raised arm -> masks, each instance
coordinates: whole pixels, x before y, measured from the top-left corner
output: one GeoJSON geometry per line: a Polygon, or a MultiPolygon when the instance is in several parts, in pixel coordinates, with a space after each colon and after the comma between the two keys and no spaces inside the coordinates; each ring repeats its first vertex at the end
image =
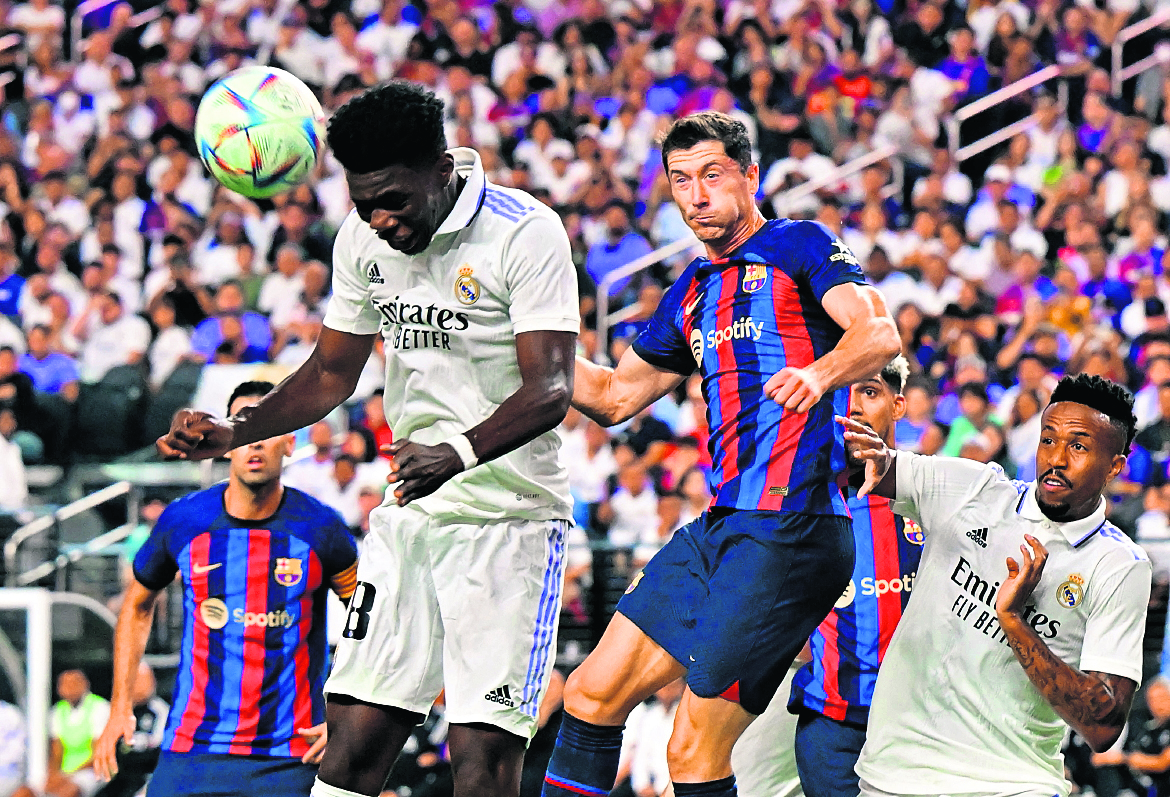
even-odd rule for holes
{"type": "Polygon", "coordinates": [[[879,291],[871,286],[849,282],[831,287],[823,296],[822,305],[830,316],[845,332],[832,350],[805,368],[787,367],[771,377],[765,385],[765,394],[789,410],[806,413],[828,392],[876,374],[902,350],[896,326],[879,291]]]}
{"type": "Polygon", "coordinates": [[[572,405],[597,423],[608,427],[633,417],[636,413],[671,391],[685,379],[684,375],[651,365],[630,347],[625,351],[616,369],[598,365],[578,356],[575,367],[575,385],[572,398],[572,405]]]}
{"type": "Polygon", "coordinates": [[[1102,752],[1110,748],[1119,737],[1126,722],[1137,685],[1135,681],[1115,674],[1079,670],[1058,657],[1023,618],[1024,605],[1040,580],[1048,553],[1039,540],[1025,534],[1026,545],[1021,545],[1021,561],[1007,559],[1008,575],[996,596],[997,617],[1008,642],[1029,679],[1057,713],[1082,736],[1095,752],[1102,752]]]}
{"type": "Polygon", "coordinates": [[[116,755],[118,744],[123,738],[129,739],[135,731],[132,694],[138,668],[145,650],[150,632],[156,605],[161,591],[149,589],[134,578],[126,589],[114,636],[114,665],[110,717],[102,734],[94,744],[93,753],[94,770],[99,777],[108,780],[117,772],[116,755]]]}
{"type": "Polygon", "coordinates": [[[318,421],[351,395],[373,347],[374,335],[357,335],[324,327],[310,358],[262,400],[228,419],[218,419],[206,413],[189,410],[180,411],[174,418],[170,431],[156,443],[161,454],[168,459],[202,459],[219,456],[236,447],[297,430],[318,421]]]}

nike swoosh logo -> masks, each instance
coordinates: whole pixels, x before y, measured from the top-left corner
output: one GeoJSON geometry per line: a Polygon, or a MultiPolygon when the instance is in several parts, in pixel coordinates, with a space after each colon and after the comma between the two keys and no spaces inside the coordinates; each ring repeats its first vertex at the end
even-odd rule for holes
{"type": "Polygon", "coordinates": [[[690,315],[700,300],[701,297],[696,297],[690,304],[684,307],[684,315],[690,315]]]}
{"type": "Polygon", "coordinates": [[[223,566],[222,563],[214,563],[216,564],[200,565],[194,565],[192,569],[194,574],[202,574],[223,566]]]}

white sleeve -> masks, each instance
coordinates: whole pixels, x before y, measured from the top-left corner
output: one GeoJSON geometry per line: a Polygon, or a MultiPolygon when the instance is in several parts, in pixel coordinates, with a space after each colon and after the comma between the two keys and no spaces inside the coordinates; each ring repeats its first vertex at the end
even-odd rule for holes
{"type": "Polygon", "coordinates": [[[546,330],[578,333],[580,325],[576,272],[572,259],[569,240],[559,220],[551,214],[537,212],[526,217],[505,245],[502,254],[502,271],[509,295],[509,311],[514,333],[546,330]]]}
{"type": "Polygon", "coordinates": [[[929,535],[946,522],[965,501],[967,497],[983,486],[998,467],[958,458],[920,455],[900,450],[896,455],[894,466],[896,470],[895,499],[891,507],[893,512],[918,522],[925,534],[929,535]]]}
{"type": "Polygon", "coordinates": [[[60,723],[60,714],[57,708],[57,704],[54,704],[49,711],[49,721],[48,734],[50,739],[60,739],[61,732],[60,723]]]}
{"type": "Polygon", "coordinates": [[[332,292],[323,322],[325,326],[338,331],[359,335],[376,334],[381,328],[380,315],[370,298],[369,285],[364,279],[361,266],[352,253],[352,234],[356,216],[352,214],[342,226],[335,239],[333,258],[332,292]]]}
{"type": "Polygon", "coordinates": [[[1152,571],[1149,560],[1140,559],[1133,562],[1116,578],[1101,585],[1095,585],[1083,640],[1079,668],[1083,671],[1093,671],[1119,675],[1140,684],[1142,680],[1143,646],[1148,601],[1150,596],[1152,571]]]}

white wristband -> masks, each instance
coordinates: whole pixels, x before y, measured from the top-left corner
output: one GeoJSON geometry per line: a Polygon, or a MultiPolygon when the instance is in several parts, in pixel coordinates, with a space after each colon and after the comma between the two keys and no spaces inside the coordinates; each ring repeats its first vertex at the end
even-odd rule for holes
{"type": "Polygon", "coordinates": [[[464,470],[468,470],[474,467],[478,464],[478,460],[470,441],[465,434],[460,434],[451,437],[443,441],[454,449],[463,462],[464,470]]]}

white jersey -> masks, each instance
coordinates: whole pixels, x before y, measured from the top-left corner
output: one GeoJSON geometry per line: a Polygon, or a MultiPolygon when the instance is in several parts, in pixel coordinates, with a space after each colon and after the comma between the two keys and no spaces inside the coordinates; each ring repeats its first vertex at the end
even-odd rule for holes
{"type": "Polygon", "coordinates": [[[1031,682],[1008,645],[996,618],[995,594],[1007,572],[1005,561],[1009,555],[1019,560],[1025,532],[1040,540],[1049,554],[1041,579],[1022,615],[1058,658],[1083,671],[1099,671],[1141,682],[1142,644],[1152,568],[1143,550],[1105,520],[1104,502],[1089,518],[1057,524],[1044,517],[1035,499],[1035,484],[1009,480],[998,466],[901,452],[896,455],[897,498],[892,511],[918,522],[927,537],[911,600],[894,634],[877,678],[866,742],[856,769],[862,779],[883,792],[902,794],[1017,794],[1040,790],[1047,794],[1068,795],[1060,749],[1066,725],[1031,682]]]}
{"type": "MultiPolygon", "coordinates": [[[[466,182],[453,208],[426,249],[413,257],[395,251],[352,211],[337,234],[334,249],[333,294],[323,323],[331,329],[363,336],[381,331],[385,339],[386,365],[385,415],[396,438],[434,445],[479,424],[522,385],[515,347],[515,335],[533,330],[579,332],[577,282],[568,239],[556,213],[526,193],[488,183],[478,154],[468,148],[451,149],[457,172],[466,182]]],[[[564,519],[572,516],[567,474],[558,459],[559,437],[555,429],[503,456],[459,474],[431,495],[412,504],[421,511],[454,520],[516,518],[534,520],[564,519]]]]}

